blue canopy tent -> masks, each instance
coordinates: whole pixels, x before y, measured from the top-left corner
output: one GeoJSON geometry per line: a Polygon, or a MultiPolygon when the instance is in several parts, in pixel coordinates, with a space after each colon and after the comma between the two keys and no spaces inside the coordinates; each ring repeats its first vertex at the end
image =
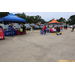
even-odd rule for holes
{"type": "Polygon", "coordinates": [[[26,20],[19,17],[11,13],[12,14],[10,14],[7,16],[3,17],[0,21],[0,22],[7,23],[15,23],[26,22],[26,20]]]}
{"type": "MultiPolygon", "coordinates": [[[[12,14],[8,14],[10,15],[3,17],[1,20],[0,18],[0,22],[5,23],[21,23],[26,22],[26,20],[19,17],[11,13],[12,14]]],[[[7,33],[9,36],[10,32],[10,31],[4,31],[5,36],[7,36],[7,33]]],[[[16,35],[17,34],[15,30],[14,31],[14,35],[16,35]]]]}

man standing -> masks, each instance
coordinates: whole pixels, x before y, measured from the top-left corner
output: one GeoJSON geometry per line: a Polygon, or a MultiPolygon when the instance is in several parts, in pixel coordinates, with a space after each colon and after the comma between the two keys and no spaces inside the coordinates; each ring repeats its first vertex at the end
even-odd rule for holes
{"type": "Polygon", "coordinates": [[[23,26],[22,29],[23,27],[23,32],[25,32],[26,28],[26,26],[24,24],[23,26]]]}
{"type": "Polygon", "coordinates": [[[57,25],[56,30],[58,32],[60,32],[60,29],[57,25]]]}
{"type": "Polygon", "coordinates": [[[65,28],[67,29],[67,24],[65,28]]]}
{"type": "Polygon", "coordinates": [[[13,25],[14,24],[10,23],[10,29],[12,38],[13,36],[13,32],[14,28],[13,30],[13,25]]]}
{"type": "Polygon", "coordinates": [[[45,24],[44,27],[44,31],[46,35],[46,28],[47,28],[45,24]]]}

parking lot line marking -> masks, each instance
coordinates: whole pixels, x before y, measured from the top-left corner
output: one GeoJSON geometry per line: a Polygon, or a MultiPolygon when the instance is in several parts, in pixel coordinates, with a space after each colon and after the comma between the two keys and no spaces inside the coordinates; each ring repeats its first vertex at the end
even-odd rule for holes
{"type": "Polygon", "coordinates": [[[38,35],[37,32],[36,35],[38,35]]]}
{"type": "Polygon", "coordinates": [[[34,32],[38,35],[35,30],[34,32]]]}
{"type": "Polygon", "coordinates": [[[13,39],[14,41],[19,35],[13,39]]]}
{"type": "Polygon", "coordinates": [[[37,33],[37,35],[38,35],[38,34],[37,33]]]}
{"type": "Polygon", "coordinates": [[[12,40],[14,40],[18,37],[16,37],[12,40]]]}
{"type": "Polygon", "coordinates": [[[75,60],[59,60],[59,62],[75,62],[75,60]]]}

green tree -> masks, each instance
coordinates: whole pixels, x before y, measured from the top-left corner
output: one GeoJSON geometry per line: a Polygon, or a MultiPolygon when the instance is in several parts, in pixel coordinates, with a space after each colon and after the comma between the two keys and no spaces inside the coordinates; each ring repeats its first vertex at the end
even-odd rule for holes
{"type": "Polygon", "coordinates": [[[23,11],[23,13],[18,13],[14,15],[16,15],[24,19],[26,19],[26,15],[23,11]]]}
{"type": "Polygon", "coordinates": [[[0,19],[3,17],[7,16],[7,15],[11,13],[8,12],[0,12],[0,19]]]}
{"type": "Polygon", "coordinates": [[[34,16],[30,16],[30,23],[34,23],[34,19],[35,20],[34,16]]]}
{"type": "Polygon", "coordinates": [[[41,23],[43,24],[47,22],[43,19],[41,19],[41,23]]]}
{"type": "Polygon", "coordinates": [[[30,16],[26,16],[26,23],[30,23],[30,16]]]}
{"type": "Polygon", "coordinates": [[[66,23],[66,19],[62,17],[61,18],[56,20],[59,22],[61,22],[66,23]]]}
{"type": "Polygon", "coordinates": [[[26,16],[24,12],[22,13],[20,13],[14,14],[24,19],[26,19],[26,23],[35,23],[35,24],[39,21],[42,23],[46,23],[46,21],[45,20],[41,18],[42,17],[38,15],[34,16],[26,16]]]}
{"type": "Polygon", "coordinates": [[[19,13],[15,14],[15,15],[24,19],[26,19],[26,15],[23,11],[23,13],[19,13]]]}
{"type": "Polygon", "coordinates": [[[21,14],[21,18],[26,19],[26,14],[24,12],[21,14]]]}
{"type": "Polygon", "coordinates": [[[73,16],[70,16],[67,23],[69,23],[71,25],[75,24],[75,15],[71,15],[73,16]]]}
{"type": "Polygon", "coordinates": [[[35,15],[35,20],[37,21],[41,21],[41,16],[37,15],[36,17],[35,15]]]}
{"type": "Polygon", "coordinates": [[[21,17],[21,13],[18,13],[14,15],[17,15],[15,16],[21,17]]]}

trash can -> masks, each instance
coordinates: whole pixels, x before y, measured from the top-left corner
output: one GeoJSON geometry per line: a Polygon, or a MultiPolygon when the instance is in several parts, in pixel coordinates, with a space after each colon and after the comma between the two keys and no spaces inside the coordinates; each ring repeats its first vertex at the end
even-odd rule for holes
{"type": "Polygon", "coordinates": [[[0,26],[0,40],[3,39],[5,39],[4,35],[3,28],[4,27],[0,26]]]}

